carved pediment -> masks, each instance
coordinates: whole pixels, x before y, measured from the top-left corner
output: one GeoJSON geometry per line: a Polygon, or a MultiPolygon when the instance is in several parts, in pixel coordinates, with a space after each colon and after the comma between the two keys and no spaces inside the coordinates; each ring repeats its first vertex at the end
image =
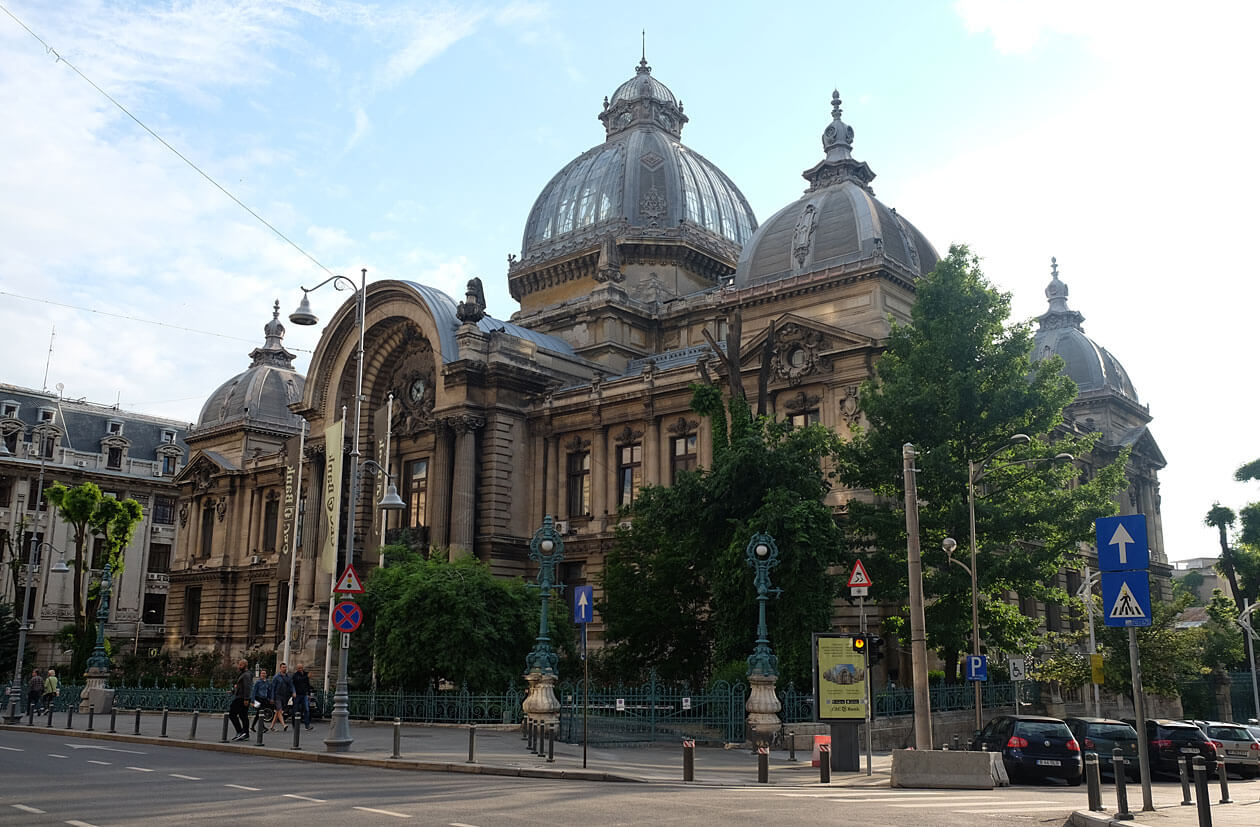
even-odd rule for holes
{"type": "MultiPolygon", "coordinates": [[[[774,337],[770,355],[772,372],[777,379],[786,381],[789,386],[797,386],[807,377],[830,371],[831,357],[840,352],[856,348],[874,347],[876,343],[871,337],[828,325],[790,313],[782,315],[774,324],[774,337]]],[[[770,328],[768,326],[741,347],[741,369],[754,369],[760,366],[770,328]]]]}
{"type": "Polygon", "coordinates": [[[205,490],[210,487],[214,478],[223,474],[234,473],[239,470],[228,463],[220,457],[204,451],[198,451],[180,471],[176,476],[174,481],[177,485],[192,482],[196,490],[205,490]]]}

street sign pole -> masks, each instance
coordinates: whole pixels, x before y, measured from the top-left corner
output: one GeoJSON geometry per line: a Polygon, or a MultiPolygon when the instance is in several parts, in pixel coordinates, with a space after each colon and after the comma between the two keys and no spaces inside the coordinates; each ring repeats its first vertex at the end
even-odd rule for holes
{"type": "Polygon", "coordinates": [[[1138,645],[1135,627],[1129,626],[1128,633],[1130,658],[1136,720],[1139,735],[1138,741],[1140,772],[1143,800],[1143,811],[1154,811],[1151,783],[1148,742],[1145,724],[1146,718],[1141,676],[1138,645]]]}

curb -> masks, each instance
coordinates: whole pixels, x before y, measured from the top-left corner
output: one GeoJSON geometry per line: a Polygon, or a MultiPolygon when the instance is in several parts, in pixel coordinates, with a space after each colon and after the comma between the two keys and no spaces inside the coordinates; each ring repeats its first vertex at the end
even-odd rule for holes
{"type": "Polygon", "coordinates": [[[360,766],[407,771],[421,771],[604,782],[645,783],[643,779],[595,770],[503,766],[499,765],[456,763],[384,758],[262,747],[247,743],[234,744],[215,741],[196,742],[184,739],[129,735],[121,733],[92,732],[20,725],[0,724],[0,731],[24,732],[30,734],[80,738],[93,740],[227,752],[318,763],[360,766]]]}

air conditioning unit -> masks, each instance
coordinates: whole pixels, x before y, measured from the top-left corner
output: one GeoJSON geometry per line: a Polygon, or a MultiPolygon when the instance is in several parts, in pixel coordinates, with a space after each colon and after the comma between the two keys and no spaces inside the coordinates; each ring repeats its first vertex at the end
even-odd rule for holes
{"type": "Polygon", "coordinates": [[[81,459],[75,461],[75,465],[81,468],[86,467],[86,461],[81,459]]]}
{"type": "Polygon", "coordinates": [[[557,532],[562,535],[565,535],[570,533],[568,521],[563,520],[558,520],[554,522],[554,527],[557,532]]]}
{"type": "Polygon", "coordinates": [[[252,565],[256,565],[260,563],[261,559],[259,555],[252,555],[250,561],[252,565]]]}
{"type": "Polygon", "coordinates": [[[163,473],[161,469],[159,468],[153,470],[153,476],[158,477],[162,477],[163,473]]]}

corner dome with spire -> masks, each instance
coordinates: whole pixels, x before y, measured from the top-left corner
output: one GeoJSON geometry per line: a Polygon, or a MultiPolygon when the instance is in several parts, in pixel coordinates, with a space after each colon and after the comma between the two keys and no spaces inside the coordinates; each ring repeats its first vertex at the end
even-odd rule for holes
{"type": "Polygon", "coordinates": [[[720,262],[715,268],[730,275],[741,245],[747,241],[758,224],[743,194],[717,166],[681,143],[681,130],[689,120],[676,96],[656,78],[644,57],[636,68],[634,76],[616,88],[598,115],[605,128],[606,140],[568,163],[543,189],[533,205],[523,231],[521,260],[510,256],[509,281],[512,295],[519,300],[534,289],[527,277],[539,267],[599,247],[604,236],[614,235],[620,244],[629,237],[661,239],[667,243],[684,241],[720,262]]]}
{"type": "Polygon", "coordinates": [[[264,344],[250,352],[251,362],[249,368],[226,382],[212,393],[203,406],[196,427],[197,432],[228,425],[260,426],[295,433],[301,428],[302,418],[288,409],[289,404],[300,399],[306,379],[293,368],[294,355],[283,347],[284,327],[279,320],[279,300],[273,305],[273,316],[264,327],[264,344]]]}
{"type": "Polygon", "coordinates": [[[939,260],[933,246],[911,223],[876,199],[870,183],[876,176],[868,165],[852,157],[853,129],[841,120],[841,102],[838,91],[833,91],[831,100],[832,120],[822,133],[824,160],[802,174],[810,186],[798,200],[788,205],[765,222],[743,249],[734,279],[736,287],[751,286],[876,257],[900,266],[913,278],[928,274],[939,260]]]}
{"type": "Polygon", "coordinates": [[[1038,361],[1056,354],[1063,358],[1065,365],[1064,372],[1076,383],[1080,395],[1098,391],[1113,392],[1135,403],[1140,401],[1126,370],[1113,355],[1084,334],[1082,327],[1084,316],[1067,306],[1068,287],[1059,277],[1056,258],[1052,258],[1052,279],[1045,291],[1049,306],[1047,312],[1036,318],[1039,325],[1034,337],[1032,360],[1038,361]]]}

